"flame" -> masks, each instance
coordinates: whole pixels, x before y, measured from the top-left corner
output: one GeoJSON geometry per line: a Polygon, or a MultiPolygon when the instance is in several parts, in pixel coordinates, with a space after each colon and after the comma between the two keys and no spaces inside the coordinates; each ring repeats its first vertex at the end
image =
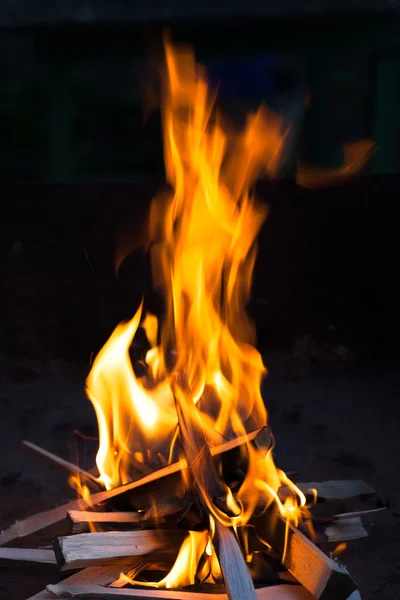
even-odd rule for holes
{"type": "MultiPolygon", "coordinates": [[[[214,99],[210,97],[205,72],[197,66],[191,50],[174,48],[165,42],[166,68],[163,89],[164,154],[167,180],[174,192],[154,197],[150,217],[151,237],[159,249],[152,257],[154,279],[164,283],[166,312],[161,324],[152,314],[143,315],[142,304],[131,320],[118,326],[96,358],[87,381],[87,393],[97,415],[99,434],[97,462],[101,480],[107,489],[132,481],[137,466],[150,468],[172,455],[177,429],[177,420],[173,392],[173,373],[178,371],[186,373],[203,431],[211,445],[266,425],[267,415],[260,388],[266,369],[255,345],[254,329],[246,312],[256,254],[256,238],[267,215],[266,207],[258,202],[249,190],[262,169],[273,177],[276,172],[285,136],[282,119],[263,106],[248,118],[244,131],[238,134],[227,131],[216,111],[214,99]],[[142,375],[135,374],[128,351],[139,327],[144,329],[150,348],[146,355],[142,375]]],[[[297,522],[306,498],[273,463],[272,452],[264,453],[249,446],[249,469],[236,497],[227,496],[232,517],[210,503],[209,509],[215,517],[236,529],[247,524],[257,506],[265,510],[274,502],[288,522],[297,522]],[[290,485],[293,493],[283,504],[276,493],[281,485],[290,485]]],[[[220,573],[212,543],[212,516],[210,532],[190,532],[170,573],[157,586],[172,587],[193,583],[196,577],[218,579],[220,573]]]]}
{"type": "Polygon", "coordinates": [[[342,542],[337,545],[332,552],[332,557],[336,558],[345,552],[347,548],[347,544],[344,542],[342,542]]]}

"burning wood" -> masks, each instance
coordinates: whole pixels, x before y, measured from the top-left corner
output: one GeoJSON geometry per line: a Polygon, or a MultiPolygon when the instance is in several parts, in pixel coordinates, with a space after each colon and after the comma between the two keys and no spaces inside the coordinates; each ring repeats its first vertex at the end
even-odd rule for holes
{"type": "Polygon", "coordinates": [[[160,555],[164,558],[168,557],[170,562],[177,553],[182,542],[185,537],[185,532],[178,530],[142,530],[140,531],[110,532],[100,532],[76,535],[58,538],[54,544],[54,550],[60,570],[69,570],[93,566],[110,565],[120,562],[129,563],[133,556],[160,555]]]}
{"type": "Polygon", "coordinates": [[[314,545],[312,541],[305,536],[294,526],[285,522],[279,514],[270,512],[257,519],[253,523],[257,534],[267,540],[278,555],[284,557],[284,564],[287,569],[317,600],[348,598],[353,591],[357,589],[357,585],[350,576],[347,570],[336,561],[331,559],[314,545]]]}
{"type": "MultiPolygon", "coordinates": [[[[218,477],[202,428],[198,413],[195,407],[187,379],[183,374],[176,374],[175,397],[179,427],[183,448],[199,502],[199,510],[208,513],[210,518],[213,511],[213,499],[226,495],[226,513],[232,512],[232,508],[228,506],[229,498],[232,498],[230,490],[218,477]]],[[[214,541],[229,600],[256,600],[256,595],[252,580],[244,559],[233,533],[217,517],[211,520],[215,527],[214,541]]],[[[234,506],[233,510],[239,514],[240,508],[234,506]]]]}
{"type": "Polygon", "coordinates": [[[174,516],[181,511],[186,509],[186,505],[181,501],[176,500],[164,503],[160,503],[152,507],[145,511],[137,512],[111,512],[81,511],[73,510],[68,512],[68,517],[71,522],[73,534],[84,533],[90,529],[90,524],[112,525],[114,527],[125,524],[133,524],[145,526],[151,526],[151,524],[158,525],[166,521],[166,517],[174,516]]]}
{"type": "MultiPolygon", "coordinates": [[[[16,523],[0,534],[0,546],[13,545],[26,545],[39,544],[44,545],[53,541],[55,537],[70,534],[70,527],[65,518],[68,511],[84,509],[89,507],[96,508],[114,499],[122,501],[134,496],[134,502],[141,508],[150,509],[157,494],[165,496],[165,490],[172,489],[177,493],[181,484],[181,472],[187,468],[186,460],[181,460],[129,484],[93,494],[88,500],[82,499],[71,501],[61,506],[34,515],[16,523]]],[[[242,436],[210,449],[212,456],[217,457],[221,455],[232,453],[232,459],[227,458],[228,462],[234,460],[235,452],[238,448],[249,443],[261,444],[264,448],[268,438],[272,444],[272,439],[266,426],[249,434],[242,436]],[[260,436],[262,442],[257,442],[260,436]]]]}
{"type": "MultiPolygon", "coordinates": [[[[254,331],[245,311],[255,258],[257,234],[266,216],[266,208],[258,204],[249,191],[260,171],[275,175],[285,137],[282,119],[263,108],[249,118],[244,132],[228,134],[214,110],[203,71],[197,67],[192,52],[176,50],[166,43],[166,70],[162,78],[166,173],[171,192],[153,199],[150,230],[154,280],[162,283],[165,297],[165,317],[161,323],[140,306],[133,318],[117,327],[97,357],[87,380],[87,394],[96,413],[99,431],[98,478],[30,443],[24,445],[74,474],[74,485],[83,498],[24,520],[0,534],[0,545],[27,545],[36,537],[43,544],[53,541],[58,564],[62,570],[110,564],[111,571],[83,570],[82,575],[49,587],[36,600],[57,596],[76,598],[148,598],[192,600],[275,600],[280,599],[355,600],[356,585],[344,567],[327,557],[300,529],[312,532],[312,507],[316,494],[293,484],[285,473],[276,467],[272,453],[274,441],[266,425],[267,415],[260,388],[266,369],[255,346],[254,331]],[[139,365],[132,365],[129,351],[138,329],[143,329],[150,348],[139,365]],[[288,570],[297,585],[288,586],[279,572],[288,570]],[[102,486],[103,490],[91,495],[86,485],[102,486]]],[[[28,549],[14,553],[15,558],[40,556],[28,549]]],[[[347,495],[369,494],[359,485],[347,495]]],[[[328,510],[332,493],[332,484],[324,495],[328,510]]],[[[337,512],[327,512],[328,527],[337,512]]],[[[3,557],[14,555],[6,548],[3,557]]]]}

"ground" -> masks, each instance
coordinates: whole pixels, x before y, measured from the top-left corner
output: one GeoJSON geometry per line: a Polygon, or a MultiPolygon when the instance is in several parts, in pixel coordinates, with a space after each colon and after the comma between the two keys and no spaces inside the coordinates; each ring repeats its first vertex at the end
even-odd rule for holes
{"type": "MultiPolygon", "coordinates": [[[[363,600],[388,600],[400,597],[400,484],[398,476],[398,458],[400,454],[400,437],[398,433],[399,407],[397,397],[400,374],[390,365],[373,370],[358,369],[310,371],[288,368],[287,357],[266,357],[272,371],[264,384],[264,397],[270,413],[270,423],[277,439],[276,460],[283,469],[299,471],[300,480],[325,480],[335,478],[360,478],[372,485],[391,502],[388,510],[365,521],[370,536],[362,540],[351,542],[342,559],[360,586],[363,600]]],[[[25,362],[11,368],[2,361],[1,400],[3,415],[0,426],[0,528],[6,527],[16,520],[63,502],[73,496],[63,472],[21,449],[21,440],[27,439],[71,460],[76,460],[77,448],[81,457],[86,453],[87,461],[80,461],[83,466],[91,467],[96,442],[79,442],[73,432],[77,428],[88,435],[95,434],[95,421],[91,406],[84,396],[83,386],[88,367],[57,361],[47,363],[25,362]]],[[[46,567],[12,569],[0,567],[0,599],[24,600],[58,578],[55,569],[46,567]]]]}

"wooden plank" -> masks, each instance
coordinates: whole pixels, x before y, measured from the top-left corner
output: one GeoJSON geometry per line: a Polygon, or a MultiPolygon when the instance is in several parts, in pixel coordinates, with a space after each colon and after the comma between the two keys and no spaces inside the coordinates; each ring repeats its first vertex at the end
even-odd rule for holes
{"type": "MultiPolygon", "coordinates": [[[[112,566],[104,566],[87,568],[72,575],[62,581],[62,585],[75,585],[79,584],[86,585],[94,583],[97,585],[102,586],[108,585],[114,581],[120,575],[121,571],[126,572],[130,571],[130,567],[122,567],[118,565],[112,566]]],[[[54,595],[46,590],[42,590],[42,591],[29,598],[28,600],[54,600],[54,595]]]]}
{"type": "Polygon", "coordinates": [[[128,562],[132,557],[158,553],[165,557],[176,558],[180,546],[187,535],[187,531],[175,529],[177,530],[146,530],[88,533],[62,537],[55,541],[54,550],[57,561],[62,570],[69,570],[91,566],[110,565],[114,564],[116,560],[128,562]]]}
{"type": "Polygon", "coordinates": [[[0,564],[14,562],[26,564],[52,564],[57,565],[54,551],[51,549],[37,549],[15,548],[0,548],[0,564]]]}
{"type": "Polygon", "coordinates": [[[349,541],[368,537],[368,533],[364,527],[360,517],[354,517],[346,519],[340,519],[325,527],[324,533],[327,538],[327,541],[334,543],[349,541]]]}
{"type": "MultiPolygon", "coordinates": [[[[39,544],[43,545],[61,535],[69,534],[68,525],[65,517],[68,511],[88,508],[89,504],[82,499],[77,499],[61,506],[32,516],[22,521],[17,522],[6,530],[0,533],[0,546],[14,545],[27,546],[39,544]]],[[[183,459],[164,468],[154,472],[126,485],[115,488],[108,491],[99,492],[91,496],[91,505],[95,507],[100,503],[104,503],[116,497],[139,492],[143,494],[146,490],[153,494],[157,483],[161,481],[163,490],[171,483],[163,479],[176,475],[180,478],[180,472],[187,468],[186,460],[183,459]]],[[[210,448],[211,455],[217,457],[255,440],[260,434],[265,438],[267,428],[262,428],[244,436],[236,438],[221,445],[210,448]]]]}
{"type": "MultiPolygon", "coordinates": [[[[224,594],[203,593],[182,591],[174,591],[150,588],[142,589],[112,588],[105,588],[98,585],[72,585],[59,584],[47,586],[47,590],[57,597],[64,598],[108,600],[116,600],[135,599],[140,600],[144,598],[159,600],[228,600],[228,596],[224,594]]],[[[256,590],[256,598],[259,600],[313,600],[313,598],[302,586],[282,584],[282,585],[260,588],[256,590]]]]}
{"type": "MultiPolygon", "coordinates": [[[[174,395],[182,444],[190,472],[193,478],[199,502],[205,512],[207,512],[215,497],[222,497],[225,493],[226,487],[219,478],[203,431],[199,415],[194,403],[186,376],[180,373],[175,375],[174,395]]],[[[215,530],[213,542],[215,547],[229,600],[256,600],[256,595],[254,585],[237,540],[231,530],[215,518],[215,530]]]]}
{"type": "MultiPolygon", "coordinates": [[[[357,585],[348,572],[339,562],[328,557],[294,526],[290,524],[287,531],[287,545],[284,564],[290,573],[318,600],[346,600],[353,591],[357,589],[357,585]]],[[[287,523],[277,512],[271,511],[251,521],[258,536],[270,544],[274,551],[280,556],[284,556],[287,523]]]]}
{"type": "Polygon", "coordinates": [[[305,493],[310,490],[316,489],[318,493],[318,497],[322,498],[326,501],[337,500],[343,500],[363,496],[372,496],[376,494],[376,490],[362,480],[329,480],[331,481],[317,482],[308,482],[296,483],[296,486],[305,493]]]}
{"type": "MultiPolygon", "coordinates": [[[[328,518],[333,516],[338,513],[354,511],[366,507],[377,507],[378,496],[375,490],[369,485],[361,480],[334,480],[322,482],[296,482],[296,486],[305,493],[312,503],[315,489],[317,493],[317,503],[312,506],[312,514],[314,518],[328,518]]],[[[283,486],[278,492],[280,498],[283,500],[292,493],[288,486],[283,486]]]]}
{"type": "Polygon", "coordinates": [[[101,483],[96,478],[96,477],[89,472],[70,462],[28,441],[23,441],[22,443],[23,447],[30,450],[40,456],[46,459],[73,475],[77,475],[82,478],[83,482],[93,486],[98,490],[102,487],[101,483]]]}

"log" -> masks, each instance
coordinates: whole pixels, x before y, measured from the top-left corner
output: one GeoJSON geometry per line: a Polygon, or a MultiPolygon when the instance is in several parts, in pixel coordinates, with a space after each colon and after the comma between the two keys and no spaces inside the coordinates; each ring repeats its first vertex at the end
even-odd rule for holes
{"type": "Polygon", "coordinates": [[[28,441],[23,441],[22,444],[24,448],[28,449],[41,456],[73,475],[78,475],[84,482],[97,490],[102,487],[101,483],[96,478],[96,477],[89,472],[70,462],[28,441]]]}
{"type": "MultiPolygon", "coordinates": [[[[293,525],[289,523],[287,535],[287,545],[284,562],[285,566],[294,577],[300,583],[318,600],[346,600],[358,587],[346,569],[336,560],[332,560],[325,554],[309,539],[304,535],[293,525]]],[[[269,511],[251,521],[257,536],[267,542],[281,558],[284,554],[287,523],[276,511],[269,511]]]]}
{"type": "Polygon", "coordinates": [[[0,564],[14,562],[22,563],[23,565],[38,564],[36,563],[45,564],[57,564],[54,552],[52,549],[36,549],[14,548],[0,548],[0,564]]]}
{"type": "MultiPolygon", "coordinates": [[[[89,507],[89,504],[82,499],[77,499],[61,506],[32,516],[22,521],[17,522],[6,530],[0,533],[0,546],[15,545],[21,546],[44,545],[59,536],[69,534],[69,525],[65,517],[69,510],[81,510],[89,507]]],[[[158,482],[164,493],[166,488],[174,487],[176,482],[179,486],[182,470],[187,468],[186,460],[182,459],[131,483],[106,491],[96,493],[91,496],[91,503],[93,507],[117,497],[122,498],[134,492],[144,494],[154,495],[158,482]],[[173,480],[174,475],[179,478],[173,480]]],[[[233,451],[240,446],[252,442],[261,434],[265,438],[267,428],[263,428],[210,449],[212,456],[218,456],[233,451]]],[[[148,503],[145,508],[149,507],[148,503]]]]}
{"type": "MultiPolygon", "coordinates": [[[[227,594],[202,593],[183,591],[174,591],[150,588],[142,589],[112,588],[105,588],[98,585],[66,585],[62,583],[60,584],[47,586],[47,590],[56,597],[65,598],[107,600],[124,600],[128,599],[133,600],[149,599],[160,600],[228,600],[227,594]]],[[[313,598],[302,586],[282,584],[282,585],[260,588],[255,593],[255,598],[259,600],[313,600],[313,598]]]]}
{"type": "Polygon", "coordinates": [[[132,557],[158,553],[158,556],[171,559],[176,558],[180,547],[187,534],[185,530],[140,530],[134,531],[100,532],[61,537],[54,542],[54,550],[58,564],[63,571],[91,566],[112,565],[117,561],[127,563],[132,562],[132,557]]]}
{"type": "MultiPolygon", "coordinates": [[[[208,511],[213,499],[224,494],[225,486],[219,479],[201,424],[199,414],[195,406],[187,379],[182,373],[175,375],[174,395],[178,418],[180,436],[190,473],[194,481],[199,503],[202,507],[204,512],[208,511]]],[[[237,541],[231,530],[216,519],[215,521],[214,543],[229,600],[253,600],[257,598],[251,577],[237,541]]]]}
{"type": "MultiPolygon", "coordinates": [[[[67,578],[62,583],[62,585],[75,585],[79,584],[86,585],[94,583],[99,586],[104,586],[111,583],[120,575],[121,571],[128,572],[131,567],[122,567],[118,565],[110,566],[90,567],[73,574],[67,578]]],[[[42,591],[29,598],[28,600],[54,600],[54,595],[46,590],[42,590],[42,591]]]]}

